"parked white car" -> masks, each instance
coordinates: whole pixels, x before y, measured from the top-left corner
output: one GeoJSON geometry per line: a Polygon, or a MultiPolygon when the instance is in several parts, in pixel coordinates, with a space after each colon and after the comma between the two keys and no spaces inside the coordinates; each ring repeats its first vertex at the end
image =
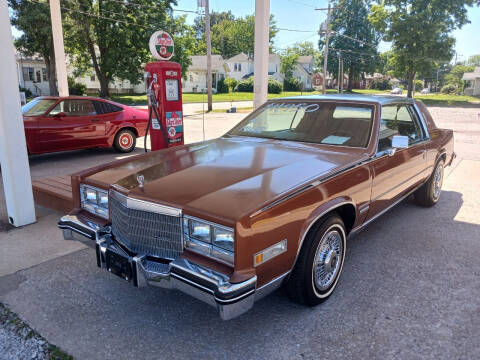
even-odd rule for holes
{"type": "Polygon", "coordinates": [[[430,93],[430,89],[429,88],[425,88],[421,90],[421,94],[429,94],[430,93]]]}
{"type": "Polygon", "coordinates": [[[393,89],[392,88],[391,94],[398,95],[399,95],[403,93],[403,90],[401,88],[397,87],[393,89]]]}

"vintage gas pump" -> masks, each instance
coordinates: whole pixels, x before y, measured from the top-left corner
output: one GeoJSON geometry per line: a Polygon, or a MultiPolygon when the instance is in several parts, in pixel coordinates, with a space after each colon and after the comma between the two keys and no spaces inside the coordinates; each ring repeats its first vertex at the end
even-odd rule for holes
{"type": "Polygon", "coordinates": [[[150,49],[154,57],[160,61],[149,63],[145,66],[145,82],[147,89],[147,94],[149,113],[149,121],[146,134],[150,133],[151,147],[153,151],[184,144],[183,127],[183,118],[181,88],[181,66],[177,63],[168,61],[173,55],[174,44],[170,35],[163,31],[157,31],[152,36],[150,40],[150,49]]]}

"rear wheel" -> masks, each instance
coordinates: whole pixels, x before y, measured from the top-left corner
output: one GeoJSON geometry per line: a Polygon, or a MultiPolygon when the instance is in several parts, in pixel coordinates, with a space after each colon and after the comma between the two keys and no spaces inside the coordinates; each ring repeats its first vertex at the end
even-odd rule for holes
{"type": "Polygon", "coordinates": [[[127,153],[133,151],[136,145],[136,137],[132,130],[126,129],[121,129],[116,135],[114,141],[114,147],[118,152],[127,153]]]}
{"type": "Polygon", "coordinates": [[[286,285],[287,292],[291,299],[297,302],[305,304],[310,306],[314,306],[326,300],[334,290],[339,280],[344,261],[346,245],[346,233],[344,224],[342,220],[336,213],[332,215],[327,216],[315,230],[310,232],[305,239],[303,246],[296,264],[286,285]]]}
{"type": "Polygon", "coordinates": [[[426,207],[430,207],[434,205],[438,202],[440,196],[443,183],[444,173],[444,160],[439,160],[431,176],[427,182],[414,193],[414,197],[417,204],[426,207]]]}

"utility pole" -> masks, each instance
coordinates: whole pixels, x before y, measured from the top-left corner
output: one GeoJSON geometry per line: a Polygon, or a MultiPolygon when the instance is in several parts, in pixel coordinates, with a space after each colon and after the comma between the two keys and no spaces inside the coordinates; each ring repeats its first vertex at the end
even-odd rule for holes
{"type": "Polygon", "coordinates": [[[54,48],[55,60],[57,83],[59,95],[62,97],[69,96],[69,91],[68,87],[66,65],[64,47],[62,24],[61,16],[60,1],[58,0],[50,0],[50,10],[53,42],[54,48]]]}
{"type": "Polygon", "coordinates": [[[269,31],[270,9],[270,0],[255,0],[255,29],[254,52],[254,107],[255,109],[262,105],[267,100],[268,84],[268,73],[269,51],[269,31]]]}
{"type": "Polygon", "coordinates": [[[331,12],[332,8],[329,1],[328,7],[327,9],[323,8],[317,8],[314,10],[327,10],[327,17],[325,25],[325,42],[324,55],[323,72],[323,76],[322,93],[325,94],[326,92],[326,80],[327,72],[328,54],[329,42],[330,24],[330,20],[331,12]]]}
{"type": "Polygon", "coordinates": [[[205,32],[206,36],[207,56],[207,95],[208,105],[207,110],[208,112],[212,111],[212,75],[211,52],[211,46],[210,23],[209,0],[205,0],[205,32]]]}
{"type": "Polygon", "coordinates": [[[337,75],[338,83],[338,93],[341,93],[340,81],[341,77],[340,73],[341,69],[341,51],[339,51],[337,52],[338,60],[338,77],[337,75]]]}
{"type": "Polygon", "coordinates": [[[341,78],[340,85],[340,93],[343,93],[344,81],[344,65],[343,58],[341,58],[340,67],[340,77],[341,75],[340,80],[341,78]]]}
{"type": "Polygon", "coordinates": [[[0,1],[0,46],[3,54],[0,58],[1,69],[0,74],[0,165],[9,223],[17,227],[36,222],[31,180],[20,100],[13,42],[7,1],[0,1]]]}

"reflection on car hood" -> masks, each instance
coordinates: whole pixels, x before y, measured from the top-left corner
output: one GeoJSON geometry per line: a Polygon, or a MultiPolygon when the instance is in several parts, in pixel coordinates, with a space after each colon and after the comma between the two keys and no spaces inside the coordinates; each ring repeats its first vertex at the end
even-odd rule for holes
{"type": "Polygon", "coordinates": [[[359,154],[340,152],[325,149],[315,145],[255,138],[235,137],[224,137],[211,141],[188,145],[151,153],[147,156],[133,157],[132,161],[100,171],[86,178],[98,183],[111,184],[130,196],[175,206],[232,220],[255,210],[300,185],[360,160],[363,156],[359,154]],[[144,179],[144,186],[140,188],[137,175],[142,175],[144,179]]]}

